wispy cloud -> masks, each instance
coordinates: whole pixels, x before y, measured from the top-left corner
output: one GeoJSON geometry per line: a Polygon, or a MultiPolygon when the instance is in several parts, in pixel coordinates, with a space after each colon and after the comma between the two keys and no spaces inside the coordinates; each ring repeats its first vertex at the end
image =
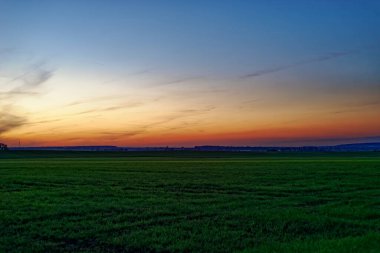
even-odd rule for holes
{"type": "Polygon", "coordinates": [[[338,114],[342,114],[346,113],[359,112],[366,108],[371,107],[376,107],[380,106],[380,99],[378,99],[376,100],[368,101],[360,103],[353,103],[345,105],[345,109],[340,110],[336,110],[331,113],[338,114]]]}
{"type": "Polygon", "coordinates": [[[5,82],[1,84],[1,87],[10,87],[6,90],[0,90],[0,135],[11,130],[27,124],[28,120],[27,116],[13,110],[14,107],[16,106],[20,99],[27,97],[32,97],[40,94],[38,89],[41,85],[49,80],[53,75],[54,71],[50,70],[46,68],[45,64],[41,63],[35,63],[27,68],[27,70],[13,77],[7,77],[5,82]]]}
{"type": "Polygon", "coordinates": [[[254,98],[256,99],[253,99],[241,102],[240,106],[238,107],[241,109],[247,108],[251,109],[252,107],[253,106],[257,104],[260,100],[259,98],[254,98]]]}
{"type": "Polygon", "coordinates": [[[275,67],[271,68],[263,69],[259,70],[240,76],[240,79],[246,79],[258,77],[265,75],[267,75],[286,70],[298,67],[315,63],[327,61],[355,54],[360,52],[359,48],[354,50],[350,50],[341,52],[337,52],[324,55],[318,57],[300,61],[288,64],[275,67]]]}
{"type": "Polygon", "coordinates": [[[34,64],[26,71],[20,74],[15,77],[9,77],[7,81],[1,85],[6,86],[12,85],[12,88],[5,91],[1,91],[0,94],[3,98],[13,98],[13,96],[27,95],[31,96],[32,95],[36,95],[38,94],[36,90],[39,86],[48,81],[53,75],[54,71],[48,69],[42,64],[34,64]]]}
{"type": "Polygon", "coordinates": [[[190,81],[196,80],[204,78],[204,76],[191,76],[187,77],[184,77],[170,80],[166,81],[156,84],[156,86],[170,85],[184,83],[190,81]]]}
{"type": "Polygon", "coordinates": [[[0,99],[3,101],[14,99],[16,99],[23,96],[31,96],[38,95],[41,93],[35,92],[22,91],[18,91],[10,90],[12,91],[0,92],[0,99]]]}
{"type": "Polygon", "coordinates": [[[197,109],[185,109],[176,111],[169,114],[161,117],[151,123],[150,123],[140,126],[141,129],[148,129],[167,124],[172,122],[190,117],[201,115],[211,111],[215,109],[215,107],[214,106],[210,106],[208,107],[197,109]]]}
{"type": "Polygon", "coordinates": [[[13,79],[9,82],[16,82],[16,81],[21,84],[10,91],[15,92],[24,92],[29,91],[35,88],[36,88],[47,81],[51,78],[54,72],[45,68],[44,65],[40,64],[34,64],[28,71],[13,79]]]}
{"type": "Polygon", "coordinates": [[[109,96],[105,96],[91,97],[82,99],[74,101],[66,105],[67,106],[75,106],[85,104],[94,103],[92,102],[108,101],[115,100],[119,99],[124,98],[124,99],[128,97],[127,95],[107,95],[109,96]]]}
{"type": "Polygon", "coordinates": [[[12,113],[7,112],[11,109],[9,107],[5,107],[5,108],[0,109],[0,135],[11,130],[19,127],[24,125],[27,121],[26,117],[21,116],[12,114],[12,113]]]}
{"type": "Polygon", "coordinates": [[[99,136],[105,137],[110,140],[114,140],[116,139],[133,137],[139,135],[140,135],[146,132],[145,129],[137,129],[139,130],[121,131],[105,131],[97,133],[97,135],[101,135],[99,136]]]}
{"type": "MultiPolygon", "coordinates": [[[[135,137],[141,135],[145,134],[160,126],[161,126],[191,117],[206,113],[215,109],[215,107],[208,107],[197,109],[185,109],[176,111],[164,116],[158,118],[149,123],[144,124],[140,124],[136,126],[131,129],[123,131],[102,131],[95,134],[105,136],[110,139],[115,139],[135,137]]],[[[183,123],[177,122],[181,124],[175,126],[171,126],[168,130],[173,130],[178,129],[190,126],[185,122],[181,122],[183,123]]]]}
{"type": "Polygon", "coordinates": [[[91,109],[76,113],[75,115],[79,115],[95,113],[106,112],[120,110],[137,107],[144,104],[141,102],[132,102],[130,103],[124,104],[112,106],[100,108],[97,108],[91,109]]]}

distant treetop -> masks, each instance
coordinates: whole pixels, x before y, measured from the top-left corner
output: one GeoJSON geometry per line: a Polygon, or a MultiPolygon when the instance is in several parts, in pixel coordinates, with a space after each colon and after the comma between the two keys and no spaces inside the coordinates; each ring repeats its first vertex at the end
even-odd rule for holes
{"type": "Polygon", "coordinates": [[[6,144],[0,143],[0,151],[4,151],[8,150],[8,148],[6,144]]]}

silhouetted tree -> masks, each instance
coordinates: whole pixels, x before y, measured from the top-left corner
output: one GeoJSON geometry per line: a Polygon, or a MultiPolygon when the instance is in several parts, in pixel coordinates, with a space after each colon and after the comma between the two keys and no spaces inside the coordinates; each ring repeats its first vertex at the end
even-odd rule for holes
{"type": "Polygon", "coordinates": [[[0,151],[7,151],[8,149],[7,145],[0,143],[0,151]]]}

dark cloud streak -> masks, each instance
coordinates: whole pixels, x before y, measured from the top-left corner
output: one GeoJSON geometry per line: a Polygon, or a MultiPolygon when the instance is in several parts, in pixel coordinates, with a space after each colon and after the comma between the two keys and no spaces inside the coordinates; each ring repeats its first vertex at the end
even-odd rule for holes
{"type": "Polygon", "coordinates": [[[154,85],[157,86],[163,86],[168,85],[179,84],[184,83],[189,81],[198,80],[204,78],[204,76],[191,76],[189,77],[185,77],[171,80],[162,82],[154,85]]]}
{"type": "Polygon", "coordinates": [[[306,60],[304,60],[289,64],[271,68],[259,70],[251,73],[240,76],[240,79],[248,79],[262,76],[271,74],[290,69],[298,67],[315,63],[327,61],[355,54],[360,52],[360,50],[350,50],[348,51],[332,53],[322,56],[306,60]]]}
{"type": "Polygon", "coordinates": [[[46,82],[53,76],[54,72],[45,68],[43,64],[34,64],[25,72],[20,74],[15,77],[8,77],[8,81],[0,85],[2,86],[9,85],[13,85],[14,87],[5,91],[0,91],[0,135],[19,127],[20,127],[28,123],[28,119],[27,115],[22,115],[19,113],[13,112],[12,108],[17,104],[17,102],[20,98],[31,97],[41,94],[37,91],[41,85],[46,82]]]}
{"type": "Polygon", "coordinates": [[[26,117],[15,115],[10,113],[3,110],[1,110],[0,113],[0,135],[11,130],[22,126],[26,124],[27,120],[26,117]]]}

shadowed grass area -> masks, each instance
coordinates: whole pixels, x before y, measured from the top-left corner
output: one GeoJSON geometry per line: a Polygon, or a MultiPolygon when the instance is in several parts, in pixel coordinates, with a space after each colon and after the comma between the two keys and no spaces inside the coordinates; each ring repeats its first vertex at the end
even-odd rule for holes
{"type": "Polygon", "coordinates": [[[366,252],[380,252],[380,153],[245,153],[181,152],[61,152],[23,151],[0,153],[0,252],[27,252],[34,251],[71,252],[134,252],[138,251],[163,252],[366,252]]]}
{"type": "Polygon", "coordinates": [[[307,252],[330,253],[375,253],[379,252],[380,244],[380,233],[374,234],[369,234],[364,236],[350,237],[335,239],[308,240],[302,241],[295,241],[287,243],[275,243],[261,247],[257,249],[245,250],[241,253],[248,253],[253,252],[257,253],[268,252],[276,252],[280,253],[291,252],[296,253],[307,252]]]}

